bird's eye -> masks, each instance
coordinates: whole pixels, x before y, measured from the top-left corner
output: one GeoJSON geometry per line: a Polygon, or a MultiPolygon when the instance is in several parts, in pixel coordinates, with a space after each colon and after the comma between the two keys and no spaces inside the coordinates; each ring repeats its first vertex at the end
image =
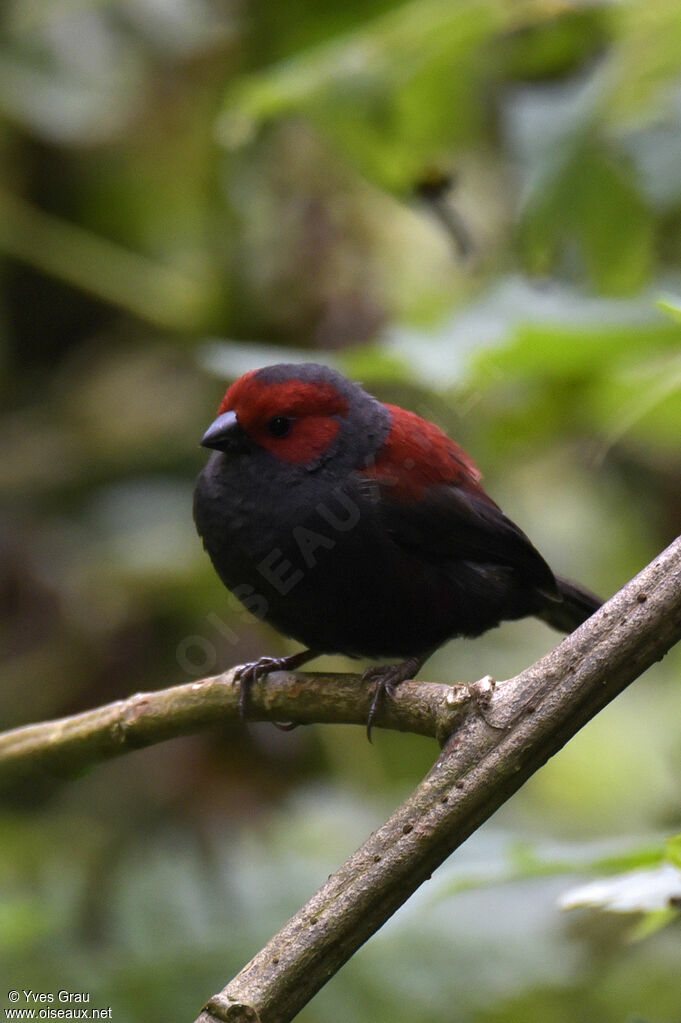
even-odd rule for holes
{"type": "Polygon", "coordinates": [[[282,438],[288,435],[293,424],[292,418],[283,415],[279,415],[272,418],[267,424],[267,428],[270,435],[277,438],[282,438]]]}

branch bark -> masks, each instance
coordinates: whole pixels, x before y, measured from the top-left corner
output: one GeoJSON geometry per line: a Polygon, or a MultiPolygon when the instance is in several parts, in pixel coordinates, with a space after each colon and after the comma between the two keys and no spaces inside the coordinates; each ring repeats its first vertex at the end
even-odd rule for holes
{"type": "MultiPolygon", "coordinates": [[[[222,721],[239,719],[239,687],[233,683],[233,670],[224,674],[158,691],[137,694],[122,700],[66,718],[25,726],[0,734],[0,787],[13,783],[18,777],[33,773],[46,773],[66,777],[92,764],[169,739],[192,733],[222,721]]],[[[274,672],[253,687],[249,704],[249,720],[360,724],[366,725],[372,694],[358,674],[318,674],[274,672]]],[[[375,726],[407,731],[444,740],[461,717],[468,700],[468,687],[424,682],[404,682],[393,700],[382,702],[375,726]]]]}
{"type": "Polygon", "coordinates": [[[496,686],[484,679],[472,688],[483,713],[468,713],[461,727],[449,738],[430,773],[400,808],[333,876],[224,989],[210,999],[195,1023],[287,1023],[350,957],[432,873],[434,869],[478,827],[591,718],[681,638],[681,538],[674,543],[555,650],[516,677],[496,686]]]}

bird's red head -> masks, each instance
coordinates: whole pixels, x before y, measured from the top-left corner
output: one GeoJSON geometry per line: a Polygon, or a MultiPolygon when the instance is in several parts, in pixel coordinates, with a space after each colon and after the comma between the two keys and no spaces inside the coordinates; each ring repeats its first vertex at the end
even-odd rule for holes
{"type": "Polygon", "coordinates": [[[306,379],[294,376],[279,380],[261,369],[246,374],[229,387],[219,407],[219,414],[234,413],[238,425],[251,440],[277,457],[292,464],[308,465],[317,461],[327,450],[338,435],[340,428],[340,418],[348,413],[349,403],[330,380],[321,375],[318,379],[306,379]]]}

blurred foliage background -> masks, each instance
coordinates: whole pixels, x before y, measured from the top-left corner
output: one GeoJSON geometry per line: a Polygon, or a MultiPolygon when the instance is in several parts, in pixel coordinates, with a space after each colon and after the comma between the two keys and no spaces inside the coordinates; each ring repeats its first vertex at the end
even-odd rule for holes
{"type": "MultiPolygon", "coordinates": [[[[255,656],[292,648],[230,604],[192,530],[190,491],[205,454],[196,446],[229,379],[254,366],[297,358],[332,362],[380,395],[439,421],[484,467],[488,489],[556,567],[607,597],[681,531],[681,173],[681,8],[675,0],[564,2],[560,0],[331,0],[5,0],[0,8],[0,344],[2,446],[0,727],[11,727],[201,676],[255,656]],[[464,258],[446,221],[464,224],[473,250],[464,258]],[[432,183],[450,175],[450,191],[433,197],[432,183]]],[[[371,747],[360,728],[307,728],[288,734],[256,725],[227,728],[142,751],[68,781],[46,779],[3,794],[0,814],[0,988],[89,991],[92,1007],[111,1005],[117,1023],[190,1018],[408,792],[437,755],[434,742],[378,732],[371,747]]],[[[681,895],[679,653],[675,651],[593,722],[476,835],[300,1015],[306,1023],[353,1020],[501,1023],[680,1022],[679,926],[672,900],[681,895]]],[[[453,643],[431,659],[422,676],[451,681],[516,673],[557,641],[540,623],[507,625],[478,641],[453,643]]]]}

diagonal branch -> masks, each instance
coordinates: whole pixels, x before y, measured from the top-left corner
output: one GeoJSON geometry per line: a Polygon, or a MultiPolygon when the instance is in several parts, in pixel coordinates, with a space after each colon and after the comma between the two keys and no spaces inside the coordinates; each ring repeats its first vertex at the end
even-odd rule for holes
{"type": "Polygon", "coordinates": [[[518,676],[495,686],[486,679],[472,687],[482,713],[468,713],[461,727],[449,738],[430,773],[392,817],[332,876],[310,900],[222,991],[211,998],[195,1023],[287,1023],[373,933],[395,912],[449,855],[592,717],[681,638],[681,537],[581,627],[546,656],[518,676]]]}

